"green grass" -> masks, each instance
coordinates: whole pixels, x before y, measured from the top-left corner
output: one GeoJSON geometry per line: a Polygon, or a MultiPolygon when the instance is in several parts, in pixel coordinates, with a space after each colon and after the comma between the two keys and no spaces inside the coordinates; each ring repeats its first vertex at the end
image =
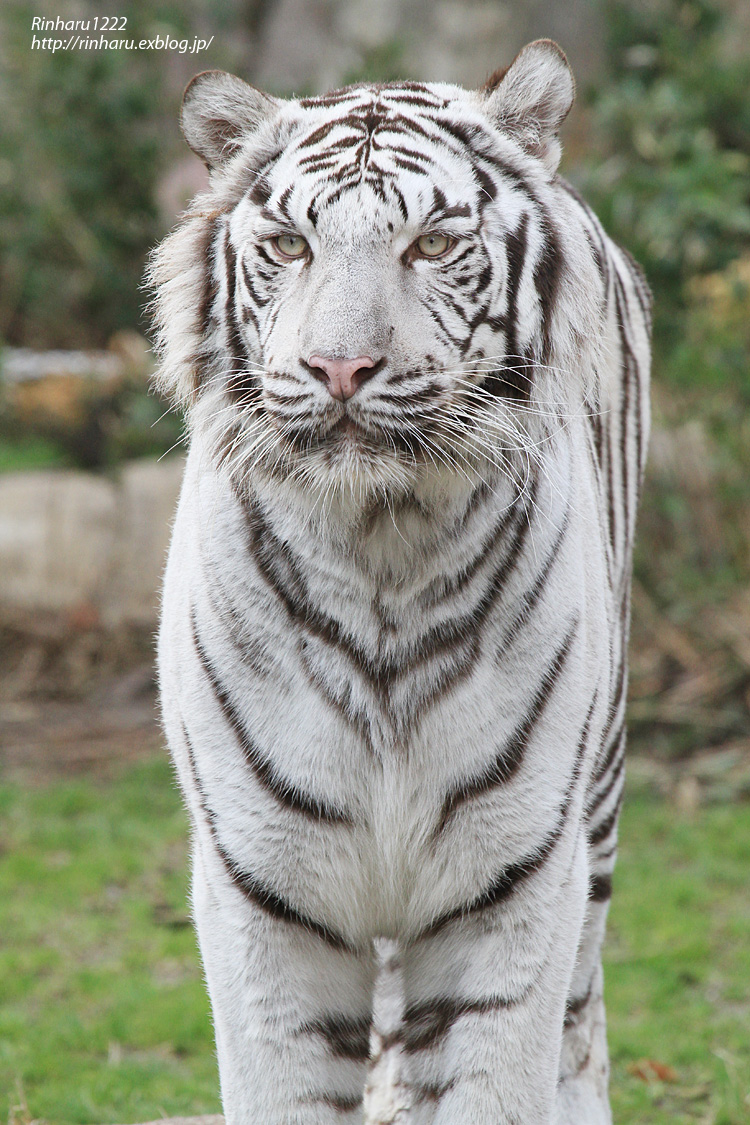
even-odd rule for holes
{"type": "Polygon", "coordinates": [[[621,843],[608,935],[605,973],[612,1062],[612,1097],[615,1122],[652,1125],[704,1122],[708,1125],[741,1125],[750,1121],[750,1029],[750,804],[715,805],[688,817],[644,795],[632,794],[624,809],[621,843]],[[670,1083],[646,1083],[627,1069],[642,1058],[671,1065],[678,1079],[670,1083]]]}
{"type": "Polygon", "coordinates": [[[0,791],[0,981],[0,1122],[25,1098],[30,1116],[53,1122],[101,1123],[151,1120],[165,1113],[213,1112],[218,1108],[216,1072],[209,1015],[193,935],[186,914],[186,871],[185,822],[167,763],[161,760],[132,768],[112,782],[74,781],[26,791],[6,788],[0,791]]]}
{"type": "MultiPolygon", "coordinates": [[[[0,787],[0,1121],[70,1123],[146,1121],[168,1114],[217,1111],[217,1082],[210,1022],[192,930],[186,923],[186,828],[168,765],[161,759],[126,769],[117,779],[65,781],[29,789],[0,787]]],[[[631,793],[625,812],[607,954],[607,997],[613,1066],[612,1097],[617,1125],[740,1125],[750,1120],[750,898],[746,889],[750,862],[750,805],[711,806],[689,819],[644,793],[631,793]],[[668,1065],[677,1073],[675,1082],[646,1082],[628,1069],[644,1058],[668,1065]]]]}

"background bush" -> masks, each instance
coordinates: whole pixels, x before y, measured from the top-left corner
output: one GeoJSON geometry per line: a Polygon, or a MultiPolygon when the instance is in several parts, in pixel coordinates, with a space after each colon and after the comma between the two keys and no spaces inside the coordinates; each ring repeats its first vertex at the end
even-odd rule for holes
{"type": "Polygon", "coordinates": [[[155,189],[164,168],[164,146],[161,142],[159,113],[163,90],[162,68],[143,64],[147,56],[111,50],[50,52],[29,50],[31,20],[28,5],[9,3],[2,16],[3,54],[0,129],[0,240],[4,249],[0,263],[0,336],[9,344],[38,347],[89,347],[104,344],[116,329],[144,326],[140,287],[145,252],[161,235],[155,189]]]}

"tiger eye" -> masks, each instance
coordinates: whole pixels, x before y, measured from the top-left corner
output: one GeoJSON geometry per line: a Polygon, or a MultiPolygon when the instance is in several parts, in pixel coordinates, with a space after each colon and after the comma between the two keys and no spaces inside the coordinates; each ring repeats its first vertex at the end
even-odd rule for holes
{"type": "Polygon", "coordinates": [[[307,241],[300,235],[288,234],[284,234],[277,237],[272,240],[276,248],[282,256],[291,259],[298,259],[304,256],[308,251],[309,247],[307,241]]]}
{"type": "Polygon", "coordinates": [[[447,235],[440,233],[428,233],[420,237],[416,242],[416,248],[420,256],[427,258],[437,258],[443,255],[450,249],[453,244],[453,240],[447,235]]]}

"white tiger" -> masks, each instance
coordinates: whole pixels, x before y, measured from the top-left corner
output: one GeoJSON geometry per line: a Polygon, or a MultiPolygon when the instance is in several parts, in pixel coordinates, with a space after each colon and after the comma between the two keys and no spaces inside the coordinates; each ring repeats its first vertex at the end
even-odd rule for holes
{"type": "Polygon", "coordinates": [[[185,138],[211,169],[211,185],[155,254],[152,267],[162,386],[187,408],[191,446],[166,575],[159,654],[164,723],[193,824],[193,907],[214,1015],[223,1102],[229,1125],[318,1125],[361,1121],[371,1035],[376,938],[396,940],[401,949],[403,1012],[380,1047],[399,1045],[410,1103],[401,1118],[419,1125],[597,1125],[611,1120],[600,957],[622,790],[630,556],[648,424],[649,294],[639,272],[557,172],[559,127],[573,102],[574,83],[564,54],[550,41],[538,41],[479,91],[415,82],[357,85],[318,97],[278,101],[219,71],[198,75],[185,92],[182,121],[185,138]]]}

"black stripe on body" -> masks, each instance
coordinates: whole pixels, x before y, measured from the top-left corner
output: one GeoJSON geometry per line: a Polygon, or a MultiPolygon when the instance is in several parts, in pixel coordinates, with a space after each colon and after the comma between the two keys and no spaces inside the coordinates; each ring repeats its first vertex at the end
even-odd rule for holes
{"type": "Polygon", "coordinates": [[[628,483],[623,484],[623,495],[627,512],[627,527],[631,526],[633,522],[631,512],[637,506],[642,480],[642,453],[643,449],[641,387],[637,360],[629,339],[626,325],[628,321],[628,301],[624,286],[616,273],[615,286],[619,333],[622,353],[621,370],[623,384],[621,409],[623,418],[621,437],[621,454],[623,461],[623,477],[630,468],[630,460],[627,455],[626,437],[627,433],[626,420],[633,423],[635,446],[635,480],[633,504],[631,509],[628,483]],[[632,392],[633,406],[630,410],[630,396],[632,392]]]}
{"type": "Polygon", "coordinates": [[[458,1020],[469,1015],[480,1015],[508,1009],[523,1001],[527,997],[525,993],[518,997],[491,996],[476,1000],[462,998],[440,997],[407,1006],[404,1013],[402,1030],[399,1037],[405,1051],[409,1054],[433,1048],[448,1034],[458,1020]]]}
{"type": "Polygon", "coordinates": [[[605,444],[606,488],[608,505],[609,537],[613,558],[617,557],[618,528],[616,516],[614,478],[614,468],[612,422],[611,420],[607,432],[607,440],[605,444]]]}
{"type": "MultiPolygon", "coordinates": [[[[421,596],[421,601],[425,608],[431,608],[463,591],[472,580],[509,530],[514,521],[517,521],[516,536],[519,532],[521,523],[529,514],[537,497],[537,483],[536,478],[533,482],[528,504],[523,508],[516,508],[512,505],[502,512],[496,523],[486,536],[472,559],[464,565],[455,576],[448,578],[441,576],[430,584],[421,596]]],[[[460,520],[455,532],[456,539],[464,531],[469,518],[485,503],[488,497],[488,489],[481,485],[476,490],[460,520]]]]}
{"type": "Polygon", "coordinates": [[[552,570],[569,527],[569,507],[566,507],[565,514],[559,531],[544,563],[535,581],[528,591],[522,596],[520,608],[513,622],[503,637],[497,655],[497,659],[504,657],[526,624],[530,615],[544,592],[552,570]]]}
{"type": "Polygon", "coordinates": [[[623,795],[621,791],[615,805],[607,817],[595,826],[589,827],[588,837],[590,846],[595,847],[609,837],[616,828],[622,803],[623,795]]]}
{"type": "Polygon", "coordinates": [[[194,786],[214,845],[228,876],[237,889],[254,905],[271,918],[299,927],[322,940],[331,947],[353,953],[358,951],[344,937],[317,920],[301,912],[281,896],[250,873],[242,870],[223,845],[219,837],[216,813],[209,805],[198,775],[194,749],[183,721],[182,731],[194,786]]]}
{"type": "Polygon", "coordinates": [[[619,755],[616,761],[613,765],[610,775],[603,789],[593,792],[589,796],[585,811],[586,818],[590,819],[610,795],[615,786],[621,781],[625,767],[624,742],[622,744],[623,753],[619,755]]]}
{"type": "Polygon", "coordinates": [[[607,901],[612,897],[612,874],[595,874],[591,876],[589,884],[589,901],[600,903],[607,901]]]}
{"type": "Polygon", "coordinates": [[[447,1093],[455,1087],[455,1078],[442,1083],[424,1083],[412,1085],[410,1089],[411,1096],[413,1103],[425,1102],[438,1103],[443,1097],[447,1093]]]}
{"type": "Polygon", "coordinates": [[[360,1107],[363,1102],[363,1094],[349,1096],[344,1095],[327,1094],[313,1100],[340,1112],[350,1112],[360,1107]]]}
{"type": "Polygon", "coordinates": [[[466,918],[507,901],[523,882],[541,870],[552,855],[565,829],[576,786],[580,776],[588,742],[589,730],[596,702],[596,694],[590,707],[580,736],[573,770],[558,812],[556,825],[534,851],[518,861],[503,868],[488,887],[472,900],[441,915],[419,935],[420,939],[433,936],[452,922],[466,918]]]}
{"type": "Polygon", "coordinates": [[[435,835],[439,835],[461,806],[469,801],[486,794],[498,786],[508,783],[521,767],[533,731],[542,716],[556,684],[564,669],[578,626],[576,621],[548,667],[522,721],[513,732],[495,759],[481,774],[460,783],[446,796],[435,835]]]}
{"type": "Polygon", "coordinates": [[[651,331],[652,323],[653,297],[646,277],[640,265],[625,247],[618,247],[628,265],[639,305],[642,313],[647,330],[651,331]]]}
{"type": "Polygon", "coordinates": [[[291,782],[279,777],[271,761],[261,753],[249,735],[226,689],[222,684],[199,636],[194,610],[191,616],[192,638],[202,668],[208,680],[215,698],[225,719],[242,750],[244,758],[258,783],[286,809],[303,814],[318,821],[351,825],[353,820],[350,814],[302,792],[291,782]]]}
{"type": "Polygon", "coordinates": [[[581,1013],[591,1001],[593,993],[593,979],[585,992],[577,998],[569,998],[567,1002],[566,1007],[563,1026],[567,1029],[573,1026],[577,1023],[581,1013]]]}
{"type": "Polygon", "coordinates": [[[591,250],[593,259],[602,282],[605,294],[609,291],[610,269],[610,256],[607,249],[606,236],[597,216],[587,202],[569,182],[558,176],[555,183],[580,207],[588,221],[588,226],[584,226],[584,233],[591,250]]]}
{"type": "Polygon", "coordinates": [[[595,761],[595,766],[590,786],[597,786],[604,778],[618,754],[624,752],[625,713],[628,674],[627,659],[627,649],[629,610],[629,599],[626,595],[622,600],[620,607],[620,624],[621,650],[615,672],[616,682],[611,694],[607,723],[602,736],[599,753],[595,761]],[[616,728],[617,732],[614,737],[612,733],[616,728]]]}
{"type": "MultiPolygon", "coordinates": [[[[513,512],[516,523],[514,537],[503,559],[488,580],[486,591],[477,604],[462,616],[432,628],[426,633],[417,649],[399,659],[387,656],[371,656],[360,649],[338,621],[322,612],[310,599],[305,581],[289,549],[277,539],[256,504],[243,504],[249,534],[249,548],[262,576],[283,604],[293,621],[302,629],[337,647],[349,657],[359,672],[378,693],[387,691],[394,680],[404,676],[429,660],[457,646],[468,646],[474,661],[478,658],[480,631],[494,603],[517,565],[528,535],[536,490],[535,480],[526,504],[513,512]]],[[[480,565],[484,554],[482,550],[481,557],[473,561],[465,571],[468,576],[480,565]]],[[[492,543],[496,530],[488,537],[492,543]]],[[[505,519],[499,525],[505,527],[505,519]]]]}
{"type": "Polygon", "coordinates": [[[622,283],[615,272],[615,293],[618,331],[620,342],[620,408],[619,412],[620,430],[620,442],[619,451],[620,457],[621,483],[619,494],[621,520],[625,542],[629,542],[629,534],[632,523],[632,510],[630,490],[630,460],[628,456],[628,436],[631,419],[630,410],[631,380],[631,357],[623,319],[626,313],[622,283]]]}
{"type": "Polygon", "coordinates": [[[624,741],[625,731],[624,722],[619,726],[615,735],[611,737],[612,726],[615,717],[621,708],[622,698],[619,692],[610,708],[610,715],[607,728],[602,735],[602,750],[605,746],[609,747],[601,761],[597,761],[591,781],[591,787],[598,786],[604,779],[620,753],[624,751],[624,741]]]}
{"type": "Polygon", "coordinates": [[[334,1057],[366,1062],[370,1055],[370,1033],[371,1021],[369,1017],[358,1018],[336,1015],[329,1015],[304,1024],[300,1030],[302,1034],[318,1035],[324,1038],[331,1053],[334,1057]]]}
{"type": "Polygon", "coordinates": [[[333,947],[351,952],[356,952],[346,939],[322,923],[301,912],[273,890],[250,873],[242,870],[214,836],[215,844],[233,882],[249,900],[274,919],[298,926],[320,938],[327,944],[333,947]]]}

